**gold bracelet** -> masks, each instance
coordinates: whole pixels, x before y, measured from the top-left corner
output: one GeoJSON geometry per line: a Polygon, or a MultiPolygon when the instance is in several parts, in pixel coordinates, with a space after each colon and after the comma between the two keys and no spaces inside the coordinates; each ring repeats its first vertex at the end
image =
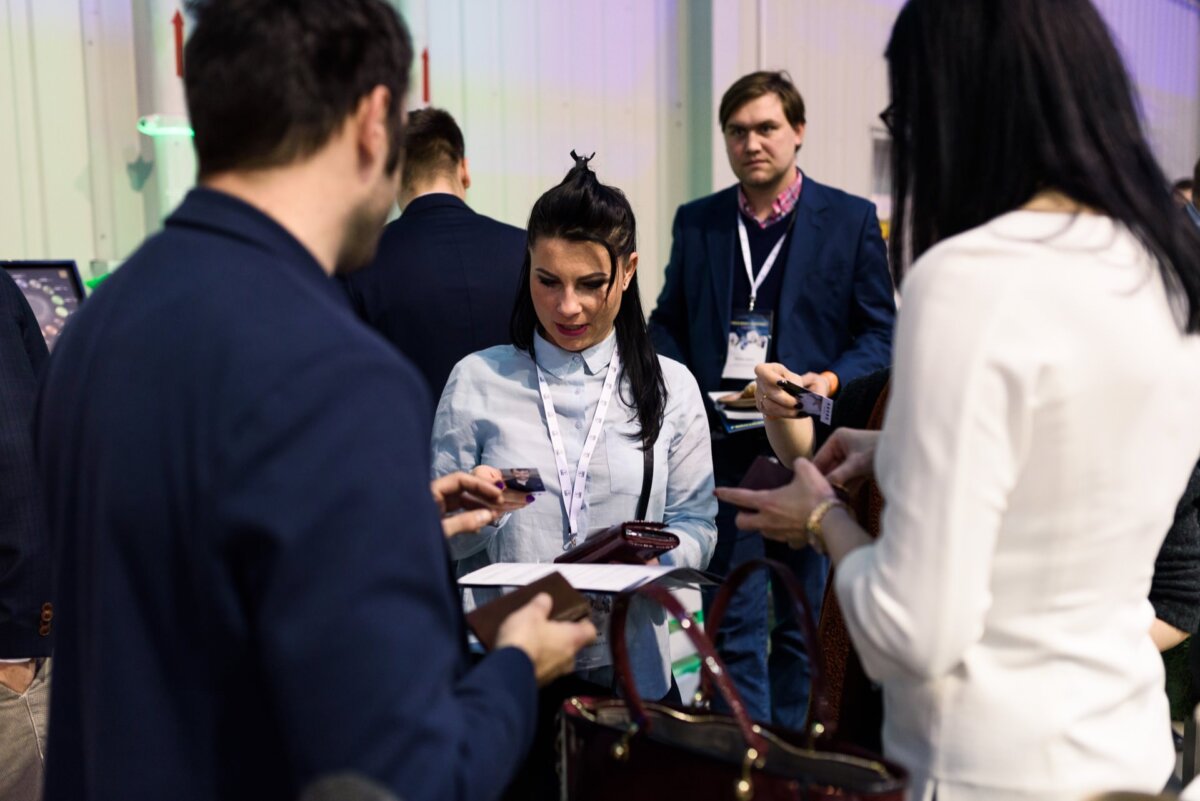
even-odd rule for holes
{"type": "Polygon", "coordinates": [[[805,530],[812,546],[822,553],[826,552],[824,537],[822,529],[823,520],[830,511],[835,508],[841,508],[849,512],[849,506],[841,500],[836,498],[831,498],[823,501],[816,506],[810,514],[805,526],[805,530]]]}

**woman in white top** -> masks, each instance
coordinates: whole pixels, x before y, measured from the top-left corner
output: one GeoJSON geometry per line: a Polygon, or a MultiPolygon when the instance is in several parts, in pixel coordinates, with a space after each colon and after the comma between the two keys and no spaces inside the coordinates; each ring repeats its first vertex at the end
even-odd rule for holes
{"type": "MultiPolygon", "coordinates": [[[[703,569],[714,546],[716,505],[707,418],[697,383],[683,365],[656,355],[648,337],[638,295],[635,221],[629,202],[619,190],[601,184],[583,157],[574,168],[535,203],[528,225],[528,249],[512,323],[513,345],[495,347],[466,357],[454,368],[441,398],[434,423],[433,466],[436,475],[488,466],[478,471],[498,479],[500,469],[537,467],[548,492],[477,534],[465,534],[448,541],[461,573],[495,562],[549,562],[596,530],[635,518],[646,472],[645,447],[653,457],[646,518],[664,522],[682,543],[661,558],[661,563],[703,569]]],[[[635,604],[630,611],[630,658],[639,689],[647,698],[662,698],[671,688],[671,667],[663,612],[649,605],[635,604]]],[[[603,641],[580,654],[581,677],[606,688],[612,685],[611,651],[603,641]]],[[[473,603],[486,602],[489,593],[474,591],[473,603]]]]}
{"type": "MultiPolygon", "coordinates": [[[[837,598],[865,670],[884,687],[884,751],[912,769],[916,799],[1082,799],[1111,788],[1157,792],[1168,781],[1174,758],[1161,661],[1148,632],[1154,615],[1147,600],[1154,560],[1200,447],[1200,236],[1172,205],[1166,183],[1140,131],[1128,79],[1103,21],[1087,0],[911,0],[898,17],[888,51],[893,106],[883,115],[894,135],[893,264],[899,275],[911,255],[917,259],[903,284],[889,408],[881,434],[839,430],[810,463],[798,458],[794,483],[769,493],[719,489],[719,497],[747,509],[738,524],[792,544],[827,548],[834,563],[837,598]],[[872,544],[835,496],[831,484],[852,485],[873,472],[886,501],[879,540],[872,544]]],[[[781,417],[795,413],[792,398],[765,379],[758,384],[765,413],[781,417]]]]}

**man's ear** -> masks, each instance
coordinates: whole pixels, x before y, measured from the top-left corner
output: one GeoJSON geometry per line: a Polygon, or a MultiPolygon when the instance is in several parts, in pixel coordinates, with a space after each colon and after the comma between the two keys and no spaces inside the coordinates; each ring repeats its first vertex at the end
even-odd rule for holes
{"type": "Polygon", "coordinates": [[[470,189],[471,184],[471,177],[470,175],[468,159],[464,156],[459,166],[459,180],[464,190],[470,189]]]}
{"type": "Polygon", "coordinates": [[[391,139],[389,129],[389,110],[393,100],[390,90],[380,84],[361,99],[354,115],[356,130],[356,142],[361,166],[366,167],[375,163],[386,163],[391,139]]]}
{"type": "Polygon", "coordinates": [[[798,151],[801,149],[803,143],[806,127],[804,123],[798,123],[793,129],[795,136],[795,150],[798,151]]]}

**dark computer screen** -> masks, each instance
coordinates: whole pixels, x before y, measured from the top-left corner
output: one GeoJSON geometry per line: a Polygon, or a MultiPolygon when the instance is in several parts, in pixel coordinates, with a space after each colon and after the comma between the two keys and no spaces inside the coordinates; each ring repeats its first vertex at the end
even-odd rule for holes
{"type": "Polygon", "coordinates": [[[74,261],[0,261],[0,265],[14,280],[29,303],[37,319],[48,347],[52,350],[56,340],[69,316],[76,311],[85,297],[83,285],[74,261]]]}

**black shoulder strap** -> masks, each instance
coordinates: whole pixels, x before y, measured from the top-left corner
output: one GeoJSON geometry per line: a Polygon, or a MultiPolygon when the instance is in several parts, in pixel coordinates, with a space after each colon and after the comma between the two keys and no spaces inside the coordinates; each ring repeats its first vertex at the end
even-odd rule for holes
{"type": "Polygon", "coordinates": [[[635,520],[642,521],[646,520],[650,495],[652,489],[654,468],[654,447],[644,445],[643,456],[644,454],[643,483],[636,511],[635,520]]]}

